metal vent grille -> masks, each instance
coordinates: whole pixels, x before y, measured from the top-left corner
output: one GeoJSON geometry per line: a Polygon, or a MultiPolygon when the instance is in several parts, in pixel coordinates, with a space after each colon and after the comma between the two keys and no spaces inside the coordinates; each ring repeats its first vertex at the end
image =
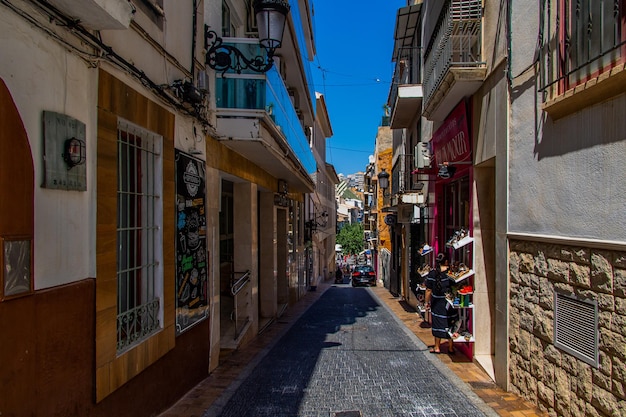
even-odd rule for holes
{"type": "Polygon", "coordinates": [[[599,360],[598,349],[598,313],[597,302],[592,300],[580,300],[574,297],[557,292],[555,292],[555,309],[554,338],[556,347],[565,351],[585,362],[597,368],[599,360]]]}

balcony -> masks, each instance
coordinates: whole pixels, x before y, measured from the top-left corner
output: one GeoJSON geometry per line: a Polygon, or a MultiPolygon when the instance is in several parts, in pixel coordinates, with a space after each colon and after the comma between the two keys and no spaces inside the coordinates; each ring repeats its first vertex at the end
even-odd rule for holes
{"type": "MultiPolygon", "coordinates": [[[[311,176],[316,172],[316,163],[299,115],[292,103],[292,99],[279,73],[274,67],[264,75],[244,70],[241,74],[229,73],[216,77],[216,129],[219,135],[218,139],[225,145],[254,163],[275,177],[287,179],[293,192],[313,192],[315,185],[311,176]]],[[[237,47],[249,56],[261,55],[261,49],[257,43],[251,43],[251,39],[237,39],[237,47]]],[[[232,43],[234,38],[224,38],[225,42],[232,43]]]]}
{"type": "Polygon", "coordinates": [[[134,8],[128,0],[49,0],[49,3],[73,18],[77,20],[86,27],[93,30],[119,30],[128,29],[134,10],[134,8]]]}
{"type": "Polygon", "coordinates": [[[421,115],[422,110],[423,90],[422,85],[417,82],[419,75],[411,77],[411,74],[415,72],[419,73],[419,49],[415,48],[410,48],[403,53],[404,59],[397,63],[396,66],[389,100],[391,107],[390,128],[397,129],[407,128],[414,125],[413,121],[421,115]]]}
{"type": "Polygon", "coordinates": [[[464,98],[473,94],[479,89],[485,78],[487,71],[486,64],[482,59],[481,43],[482,33],[482,0],[450,0],[447,7],[442,14],[425,53],[424,70],[424,105],[423,115],[430,121],[443,121],[458,102],[464,98]]]}
{"type": "MultiPolygon", "coordinates": [[[[422,191],[426,180],[422,179],[425,175],[426,179],[429,176],[416,172],[415,158],[413,155],[399,154],[394,157],[394,165],[392,171],[391,191],[392,195],[414,194],[422,191]]],[[[400,199],[400,203],[405,200],[400,199]]]]}
{"type": "Polygon", "coordinates": [[[394,129],[409,128],[412,124],[413,120],[421,115],[422,109],[423,90],[421,83],[421,48],[419,44],[419,34],[421,10],[421,4],[400,8],[398,11],[394,39],[394,49],[392,61],[396,63],[393,80],[388,102],[391,107],[390,127],[394,129]]]}

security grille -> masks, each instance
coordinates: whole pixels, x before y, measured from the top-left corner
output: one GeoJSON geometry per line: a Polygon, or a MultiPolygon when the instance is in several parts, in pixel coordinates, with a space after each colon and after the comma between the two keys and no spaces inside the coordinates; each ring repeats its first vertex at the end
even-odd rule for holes
{"type": "Polygon", "coordinates": [[[450,5],[451,15],[454,20],[480,20],[482,17],[482,4],[481,0],[453,0],[450,5]]]}
{"type": "Polygon", "coordinates": [[[624,47],[626,43],[626,33],[623,22],[626,14],[623,1],[615,0],[561,0],[560,4],[547,0],[541,0],[540,5],[540,40],[541,44],[540,77],[541,90],[548,93],[545,97],[549,99],[589,80],[590,76],[610,71],[624,61],[624,47]]]}
{"type": "Polygon", "coordinates": [[[485,63],[482,58],[482,0],[449,0],[440,17],[433,35],[428,43],[425,54],[423,81],[425,102],[428,103],[431,99],[451,67],[483,67],[485,63]]]}
{"type": "Polygon", "coordinates": [[[161,301],[163,288],[162,245],[162,233],[161,228],[162,216],[162,162],[161,157],[162,137],[123,120],[119,120],[118,124],[117,219],[117,352],[121,353],[141,342],[160,329],[162,320],[161,301]]]}
{"type": "Polygon", "coordinates": [[[571,354],[581,360],[597,368],[599,359],[598,356],[598,313],[597,302],[593,300],[582,300],[555,291],[554,296],[555,301],[554,334],[555,346],[571,354]]]}

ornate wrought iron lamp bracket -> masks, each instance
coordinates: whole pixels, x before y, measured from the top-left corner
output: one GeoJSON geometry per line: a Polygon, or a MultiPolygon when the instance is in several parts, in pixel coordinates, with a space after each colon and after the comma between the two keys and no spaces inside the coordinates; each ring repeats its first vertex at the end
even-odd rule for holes
{"type": "Polygon", "coordinates": [[[205,30],[205,45],[207,50],[206,57],[206,64],[211,68],[223,74],[230,69],[239,74],[244,70],[249,69],[256,72],[263,73],[267,72],[273,65],[273,57],[275,50],[274,48],[266,49],[267,53],[267,59],[260,55],[248,59],[241,51],[232,45],[224,44],[222,38],[218,36],[216,32],[212,30],[205,30]]]}

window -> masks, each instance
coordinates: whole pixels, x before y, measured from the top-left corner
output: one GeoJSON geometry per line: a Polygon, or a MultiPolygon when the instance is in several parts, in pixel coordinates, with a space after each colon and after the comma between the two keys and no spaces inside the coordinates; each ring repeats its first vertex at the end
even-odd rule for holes
{"type": "Polygon", "coordinates": [[[161,159],[162,137],[125,121],[118,121],[118,136],[117,235],[117,348],[118,354],[134,346],[161,328],[162,318],[162,306],[163,276],[162,259],[163,255],[161,222],[163,218],[162,207],[162,163],[161,159]]]}
{"type": "Polygon", "coordinates": [[[224,0],[222,3],[222,37],[236,37],[235,27],[231,22],[231,13],[230,8],[224,0]]]}
{"type": "Polygon", "coordinates": [[[542,81],[544,89],[551,88],[552,95],[558,95],[607,71],[624,61],[625,52],[624,33],[625,25],[624,0],[544,0],[541,5],[543,54],[542,67],[542,81]]]}
{"type": "Polygon", "coordinates": [[[95,401],[100,402],[163,357],[176,346],[176,291],[176,183],[174,138],[175,134],[175,115],[101,69],[98,74],[99,95],[97,133],[96,212],[95,343],[95,401]],[[112,100],[102,98],[125,98],[112,100]]]}
{"type": "Polygon", "coordinates": [[[13,237],[0,237],[0,264],[2,267],[0,270],[0,301],[10,298],[34,293],[33,292],[32,255],[32,238],[29,236],[13,237]]]}
{"type": "Polygon", "coordinates": [[[256,20],[256,16],[254,12],[254,9],[253,0],[246,0],[247,12],[247,22],[246,31],[249,33],[256,33],[258,32],[258,28],[256,20]]]}

